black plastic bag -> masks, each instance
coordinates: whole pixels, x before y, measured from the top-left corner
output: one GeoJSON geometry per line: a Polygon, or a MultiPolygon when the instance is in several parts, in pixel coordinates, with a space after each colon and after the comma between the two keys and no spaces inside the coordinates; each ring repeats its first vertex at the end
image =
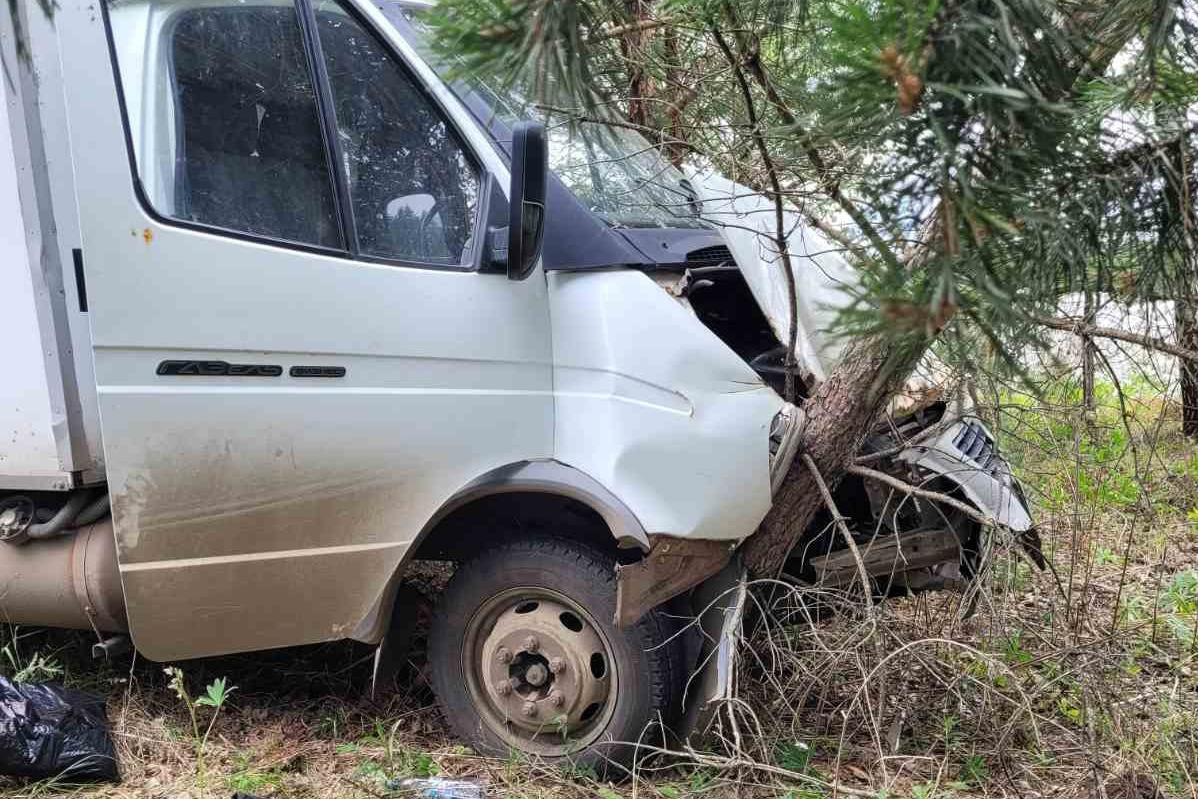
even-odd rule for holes
{"type": "Polygon", "coordinates": [[[73,782],[109,780],[119,780],[114,747],[109,734],[104,698],[56,685],[16,683],[0,676],[0,774],[38,779],[57,778],[73,782]]]}

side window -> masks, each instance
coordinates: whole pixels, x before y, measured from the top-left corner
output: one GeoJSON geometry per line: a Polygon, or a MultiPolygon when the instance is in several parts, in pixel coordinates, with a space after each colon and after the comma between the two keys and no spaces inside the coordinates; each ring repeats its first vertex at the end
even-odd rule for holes
{"type": "Polygon", "coordinates": [[[456,265],[469,262],[478,203],[479,176],[441,113],[368,30],[332,0],[319,0],[315,5],[318,31],[327,71],[360,251],[373,256],[456,265]]]}
{"type": "Polygon", "coordinates": [[[140,180],[150,204],[164,216],[288,241],[342,247],[331,176],[321,135],[317,102],[296,8],[290,4],[248,5],[238,1],[202,4],[167,0],[110,0],[109,13],[140,180]]]}

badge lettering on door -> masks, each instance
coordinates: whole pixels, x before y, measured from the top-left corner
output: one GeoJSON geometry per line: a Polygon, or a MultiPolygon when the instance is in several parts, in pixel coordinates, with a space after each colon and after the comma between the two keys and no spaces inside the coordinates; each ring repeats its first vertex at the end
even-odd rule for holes
{"type": "Polygon", "coordinates": [[[245,377],[278,377],[284,372],[280,365],[261,364],[233,364],[223,361],[193,360],[165,360],[158,365],[156,373],[161,376],[222,376],[245,377]]]}

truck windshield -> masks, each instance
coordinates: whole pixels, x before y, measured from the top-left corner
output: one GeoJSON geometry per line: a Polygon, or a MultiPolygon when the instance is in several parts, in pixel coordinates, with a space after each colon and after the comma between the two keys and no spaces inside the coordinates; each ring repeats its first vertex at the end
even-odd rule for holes
{"type": "Polygon", "coordinates": [[[608,122],[585,121],[568,111],[551,111],[524,101],[517,89],[499,93],[499,81],[488,81],[484,76],[463,74],[430,48],[421,9],[397,3],[391,8],[399,14],[390,14],[401,34],[478,116],[479,102],[472,102],[464,95],[472,93],[486,108],[488,118],[479,119],[488,126],[496,118],[508,128],[521,119],[539,118],[547,125],[550,166],[554,173],[591,211],[613,227],[646,228],[707,228],[711,226],[698,218],[696,201],[682,172],[661,155],[659,149],[638,132],[615,120],[608,122]]]}

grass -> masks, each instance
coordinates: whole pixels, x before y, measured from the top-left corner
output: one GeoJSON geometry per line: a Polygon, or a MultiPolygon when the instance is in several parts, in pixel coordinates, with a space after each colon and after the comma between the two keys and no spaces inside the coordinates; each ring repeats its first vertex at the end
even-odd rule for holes
{"type": "Polygon", "coordinates": [[[634,782],[600,785],[593,773],[545,764],[528,757],[482,758],[449,737],[418,672],[409,674],[393,694],[369,697],[370,651],[347,643],[182,663],[188,686],[208,686],[220,677],[238,688],[222,700],[219,715],[202,706],[195,722],[160,665],[137,661],[97,667],[87,656],[87,636],[31,629],[7,631],[0,664],[7,675],[58,680],[107,695],[124,781],[118,785],[85,787],[0,782],[4,796],[150,797],[203,799],[241,791],[289,799],[400,796],[393,788],[404,777],[438,776],[479,780],[496,796],[624,799],[700,797],[911,797],[1195,797],[1198,763],[1198,448],[1180,436],[1177,407],[1151,386],[1132,387],[1121,405],[1109,387],[1100,388],[1096,411],[1082,412],[1076,388],[1062,383],[1038,396],[999,394],[989,420],[1032,497],[1056,576],[1032,568],[1010,542],[998,540],[980,590],[970,597],[944,592],[885,601],[871,619],[851,607],[831,618],[812,618],[786,595],[758,595],[774,603],[751,633],[739,670],[740,704],[723,709],[703,750],[643,765],[634,782]],[[200,753],[195,736],[211,723],[200,753]]]}

